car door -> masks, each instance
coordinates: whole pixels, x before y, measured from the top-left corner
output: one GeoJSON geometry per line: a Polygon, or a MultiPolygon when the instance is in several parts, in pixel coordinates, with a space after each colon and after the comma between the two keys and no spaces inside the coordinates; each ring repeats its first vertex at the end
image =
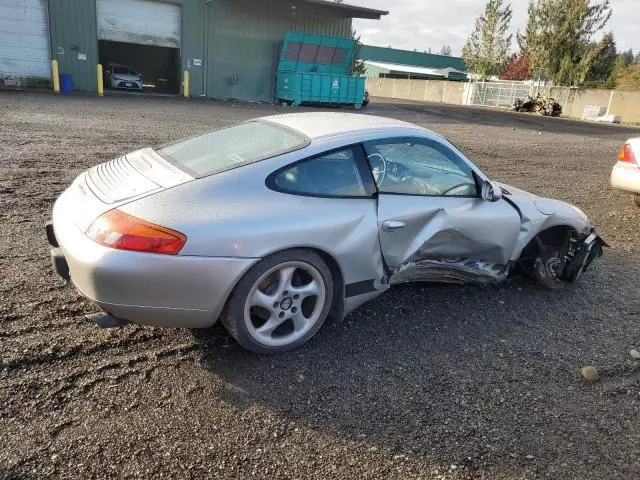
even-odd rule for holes
{"type": "Polygon", "coordinates": [[[376,140],[363,143],[378,190],[378,220],[379,238],[384,259],[392,274],[391,283],[419,280],[451,282],[488,282],[506,277],[511,254],[515,246],[521,223],[519,214],[513,206],[503,199],[493,202],[481,199],[479,182],[480,172],[450,146],[436,138],[416,137],[401,137],[376,140]]]}

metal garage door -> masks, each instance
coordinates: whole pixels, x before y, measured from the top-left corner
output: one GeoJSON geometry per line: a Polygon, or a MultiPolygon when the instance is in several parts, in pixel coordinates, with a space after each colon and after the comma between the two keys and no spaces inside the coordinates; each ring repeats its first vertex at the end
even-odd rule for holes
{"type": "Polygon", "coordinates": [[[51,72],[47,4],[47,0],[0,0],[0,80],[9,78],[22,77],[51,77],[51,72]]]}
{"type": "Polygon", "coordinates": [[[179,5],[145,0],[96,0],[97,14],[98,40],[103,40],[178,48],[180,47],[180,39],[181,11],[179,5]]]}

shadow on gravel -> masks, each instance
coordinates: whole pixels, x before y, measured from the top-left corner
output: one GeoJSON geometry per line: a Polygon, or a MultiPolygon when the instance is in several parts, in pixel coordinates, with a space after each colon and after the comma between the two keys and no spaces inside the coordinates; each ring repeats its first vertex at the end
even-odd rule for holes
{"type": "Polygon", "coordinates": [[[255,403],[268,407],[291,421],[354,440],[363,440],[399,453],[417,454],[439,461],[460,461],[471,469],[481,469],[495,462],[518,464],[530,454],[547,466],[560,458],[582,462],[587,458],[607,463],[619,453],[607,432],[622,428],[615,419],[634,407],[624,405],[625,397],[606,393],[638,386],[637,370],[605,366],[613,357],[625,361],[627,342],[640,341],[637,320],[640,306],[633,292],[622,285],[622,279],[640,273],[638,261],[617,255],[597,264],[579,283],[555,292],[540,290],[521,278],[498,287],[468,287],[422,284],[398,286],[348,316],[341,324],[327,325],[309,345],[280,356],[250,355],[234,343],[224,350],[218,347],[227,337],[221,328],[210,342],[211,348],[201,348],[203,365],[226,382],[223,399],[242,410],[255,403]],[[579,370],[587,361],[604,367],[602,381],[594,387],[580,379],[579,370]],[[609,292],[613,284],[619,284],[619,298],[613,304],[609,292]],[[604,426],[600,418],[613,422],[604,426]]]}

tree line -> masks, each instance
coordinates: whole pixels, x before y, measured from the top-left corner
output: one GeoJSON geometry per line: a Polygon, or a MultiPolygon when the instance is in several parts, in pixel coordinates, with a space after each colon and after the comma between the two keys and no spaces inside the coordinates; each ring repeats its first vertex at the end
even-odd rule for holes
{"type": "Polygon", "coordinates": [[[514,38],[509,32],[512,19],[511,5],[502,0],[488,0],[484,13],[476,21],[475,26],[462,51],[462,57],[470,72],[483,79],[494,77],[509,80],[544,79],[557,85],[580,86],[626,90],[640,90],[640,51],[635,56],[632,50],[618,52],[613,32],[605,33],[600,41],[592,40],[598,33],[604,30],[612,14],[609,0],[529,0],[528,19],[524,32],[518,32],[515,39],[520,52],[509,54],[514,38]]]}

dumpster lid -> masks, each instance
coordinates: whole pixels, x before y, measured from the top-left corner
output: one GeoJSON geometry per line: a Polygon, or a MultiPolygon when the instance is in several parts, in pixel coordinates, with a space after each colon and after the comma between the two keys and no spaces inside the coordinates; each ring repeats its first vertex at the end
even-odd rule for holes
{"type": "Polygon", "coordinates": [[[290,71],[310,73],[327,73],[341,75],[347,75],[351,64],[356,43],[353,39],[297,32],[286,32],[281,49],[278,67],[278,71],[290,71]]]}

